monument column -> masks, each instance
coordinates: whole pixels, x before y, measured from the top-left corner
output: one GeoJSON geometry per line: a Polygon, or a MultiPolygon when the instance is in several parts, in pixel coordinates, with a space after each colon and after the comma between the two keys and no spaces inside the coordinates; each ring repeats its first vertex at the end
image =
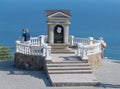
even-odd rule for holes
{"type": "Polygon", "coordinates": [[[64,25],[64,43],[67,44],[68,44],[69,34],[69,27],[66,23],[66,25],[64,25]]]}
{"type": "Polygon", "coordinates": [[[54,36],[54,25],[52,24],[48,24],[48,43],[50,44],[54,44],[54,38],[53,40],[54,36]]]}

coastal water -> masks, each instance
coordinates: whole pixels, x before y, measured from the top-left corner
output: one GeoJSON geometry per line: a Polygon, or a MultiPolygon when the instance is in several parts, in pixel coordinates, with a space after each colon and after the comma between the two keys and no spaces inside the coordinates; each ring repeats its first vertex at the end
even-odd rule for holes
{"type": "Polygon", "coordinates": [[[46,21],[45,10],[54,9],[66,9],[71,11],[71,15],[72,15],[70,19],[71,23],[70,28],[70,35],[72,35],[83,38],[86,38],[91,36],[97,39],[101,36],[105,38],[104,39],[107,43],[107,47],[105,51],[105,56],[111,59],[115,59],[120,60],[120,13],[120,0],[76,0],[78,1],[72,0],[68,1],[62,0],[21,0],[0,0],[0,44],[4,44],[10,46],[15,46],[15,42],[21,35],[23,27],[24,28],[28,28],[32,36],[37,36],[47,34],[47,26],[46,21]]]}

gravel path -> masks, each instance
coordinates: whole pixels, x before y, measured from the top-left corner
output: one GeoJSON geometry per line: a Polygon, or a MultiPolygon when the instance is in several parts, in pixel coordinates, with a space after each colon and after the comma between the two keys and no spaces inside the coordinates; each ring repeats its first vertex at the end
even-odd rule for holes
{"type": "Polygon", "coordinates": [[[107,59],[106,58],[103,62],[103,66],[95,70],[94,69],[94,73],[96,77],[100,82],[100,85],[95,87],[83,87],[85,86],[79,87],[50,87],[50,82],[47,78],[47,77],[43,71],[35,71],[21,70],[13,67],[13,61],[4,61],[0,62],[0,89],[120,89],[120,61],[111,60],[107,59]]]}

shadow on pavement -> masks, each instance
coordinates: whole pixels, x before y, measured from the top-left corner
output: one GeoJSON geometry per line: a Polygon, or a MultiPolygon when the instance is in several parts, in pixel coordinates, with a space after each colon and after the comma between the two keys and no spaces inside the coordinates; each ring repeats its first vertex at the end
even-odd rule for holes
{"type": "Polygon", "coordinates": [[[97,87],[107,89],[105,88],[109,89],[113,88],[114,89],[118,89],[116,88],[120,89],[120,85],[111,84],[107,84],[101,83],[100,84],[95,87],[97,87]]]}
{"type": "Polygon", "coordinates": [[[14,64],[14,61],[12,60],[9,60],[5,61],[1,61],[0,64],[0,71],[8,71],[7,75],[30,75],[32,77],[38,78],[43,80],[47,87],[48,85],[48,87],[51,86],[50,81],[47,77],[47,76],[43,70],[39,71],[33,71],[27,70],[23,70],[16,68],[15,68],[13,64],[14,64]]]}

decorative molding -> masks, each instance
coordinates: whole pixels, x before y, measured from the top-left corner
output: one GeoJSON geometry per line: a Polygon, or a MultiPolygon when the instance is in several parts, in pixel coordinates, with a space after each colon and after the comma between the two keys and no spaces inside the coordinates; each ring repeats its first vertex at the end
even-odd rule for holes
{"type": "Polygon", "coordinates": [[[48,18],[59,18],[61,17],[64,18],[62,17],[66,18],[70,18],[70,16],[61,12],[57,12],[53,14],[48,16],[48,18]]]}

